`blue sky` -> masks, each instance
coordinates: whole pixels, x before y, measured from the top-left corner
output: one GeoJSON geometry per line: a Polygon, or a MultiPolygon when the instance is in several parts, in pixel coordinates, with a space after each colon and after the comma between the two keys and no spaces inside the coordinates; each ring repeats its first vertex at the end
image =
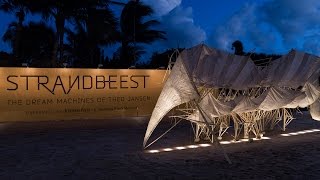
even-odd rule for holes
{"type": "MultiPolygon", "coordinates": [[[[240,39],[243,43],[246,51],[264,52],[271,53],[285,53],[293,48],[315,54],[320,55],[320,0],[222,0],[140,0],[143,2],[152,6],[155,11],[154,18],[159,20],[162,24],[159,28],[166,31],[168,40],[156,43],[147,50],[152,51],[156,50],[160,51],[168,48],[183,47],[190,47],[202,42],[206,43],[213,47],[230,51],[232,42],[240,39]]],[[[9,23],[15,18],[2,12],[0,14],[0,34],[2,35],[9,23]]],[[[8,51],[10,47],[1,41],[0,44],[0,50],[4,50],[8,51]]],[[[126,0],[120,0],[119,1],[126,2],[126,0]]]]}
{"type": "Polygon", "coordinates": [[[222,24],[226,21],[227,21],[229,17],[235,13],[247,2],[249,1],[245,0],[226,0],[222,1],[210,0],[200,0],[200,4],[199,1],[191,0],[183,0],[181,5],[185,7],[192,7],[193,11],[193,16],[196,24],[200,25],[206,32],[209,32],[213,30],[216,25],[222,24]]]}
{"type": "Polygon", "coordinates": [[[182,46],[189,47],[199,43],[204,42],[213,47],[230,51],[232,42],[240,39],[243,43],[246,51],[273,53],[284,54],[292,49],[296,49],[318,55],[320,55],[320,0],[314,0],[225,0],[223,1],[213,0],[141,0],[152,5],[157,12],[161,12],[159,16],[163,23],[163,28],[165,29],[170,40],[164,43],[164,47],[177,46],[182,46]],[[171,11],[163,10],[164,8],[171,11]]]}

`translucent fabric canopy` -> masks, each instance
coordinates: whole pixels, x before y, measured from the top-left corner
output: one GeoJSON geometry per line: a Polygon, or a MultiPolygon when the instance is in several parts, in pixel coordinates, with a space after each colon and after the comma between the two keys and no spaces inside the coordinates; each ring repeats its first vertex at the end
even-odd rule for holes
{"type": "Polygon", "coordinates": [[[270,111],[276,109],[283,108],[310,107],[312,117],[317,120],[320,120],[320,103],[319,99],[320,93],[319,81],[320,65],[320,60],[318,57],[305,53],[297,51],[292,51],[278,59],[274,60],[270,65],[261,70],[254,63],[248,56],[239,56],[211,48],[203,44],[184,50],[179,56],[165,84],[154,109],[147,128],[144,139],[144,146],[158,124],[165,115],[176,106],[193,101],[198,104],[204,112],[212,117],[217,117],[227,115],[231,113],[239,113],[260,110],[270,111]],[[241,92],[253,88],[264,88],[263,93],[255,96],[249,96],[239,93],[236,98],[229,101],[222,101],[210,94],[201,97],[198,90],[199,87],[203,87],[217,89],[228,89],[241,92]]]}

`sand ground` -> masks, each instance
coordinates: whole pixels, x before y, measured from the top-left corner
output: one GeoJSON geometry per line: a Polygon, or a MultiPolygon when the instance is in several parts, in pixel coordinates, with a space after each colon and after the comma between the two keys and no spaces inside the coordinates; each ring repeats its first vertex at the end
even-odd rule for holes
{"type": "MultiPolygon", "coordinates": [[[[271,132],[267,132],[265,136],[270,137],[269,140],[222,145],[234,164],[228,164],[219,150],[216,146],[152,154],[142,151],[142,143],[147,123],[147,118],[135,118],[128,120],[119,119],[109,120],[88,120],[27,123],[6,123],[0,124],[0,180],[14,179],[29,180],[43,180],[86,179],[90,180],[107,179],[320,179],[320,132],[316,132],[288,137],[282,137],[280,127],[271,132]]],[[[179,125],[157,143],[149,149],[156,149],[194,144],[191,126],[186,122],[179,125]]],[[[320,128],[320,122],[311,120],[310,115],[299,115],[288,127],[287,132],[294,132],[309,129],[320,128]]],[[[169,126],[169,122],[163,122],[155,133],[159,133],[169,126]]]]}

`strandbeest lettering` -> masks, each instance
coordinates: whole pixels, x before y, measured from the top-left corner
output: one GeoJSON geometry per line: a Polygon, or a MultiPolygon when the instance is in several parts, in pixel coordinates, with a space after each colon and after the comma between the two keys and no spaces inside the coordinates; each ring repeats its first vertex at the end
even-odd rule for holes
{"type": "Polygon", "coordinates": [[[127,89],[146,88],[147,84],[147,81],[150,76],[148,75],[100,75],[93,76],[89,75],[84,75],[72,77],[73,76],[68,76],[67,79],[62,77],[58,75],[53,78],[46,75],[8,75],[7,78],[7,91],[15,91],[21,88],[27,91],[32,89],[33,90],[46,90],[54,95],[57,88],[61,88],[65,94],[69,94],[73,89],[81,90],[100,89],[127,89]],[[36,83],[37,87],[31,87],[30,84],[31,82],[36,83]]]}

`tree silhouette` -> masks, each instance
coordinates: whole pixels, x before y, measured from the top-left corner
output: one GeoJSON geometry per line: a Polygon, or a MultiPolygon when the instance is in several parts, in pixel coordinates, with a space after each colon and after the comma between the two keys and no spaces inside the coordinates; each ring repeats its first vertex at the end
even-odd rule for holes
{"type": "Polygon", "coordinates": [[[17,21],[10,24],[6,33],[2,39],[11,44],[16,61],[14,64],[21,67],[20,63],[28,61],[35,66],[39,66],[36,62],[40,57],[44,58],[43,62],[46,62],[43,66],[47,67],[48,56],[51,54],[50,67],[61,67],[63,62],[67,61],[79,67],[97,67],[103,57],[102,49],[120,41],[121,46],[114,54],[108,65],[113,65],[119,68],[126,68],[136,63],[144,52],[144,45],[150,44],[159,39],[165,39],[165,32],[157,30],[153,27],[160,23],[155,20],[151,20],[147,17],[153,14],[153,10],[148,6],[143,4],[139,1],[130,1],[126,4],[110,0],[80,0],[76,1],[54,0],[0,0],[0,6],[1,10],[16,15],[17,21]],[[47,23],[53,19],[56,33],[52,34],[52,29],[47,26],[43,23],[41,25],[36,23],[24,25],[25,15],[30,12],[33,14],[40,14],[47,23]],[[124,5],[119,22],[112,12],[108,7],[111,4],[124,5]],[[40,33],[38,37],[30,31],[40,33]],[[30,42],[35,43],[34,47],[30,46],[30,42]],[[44,45],[44,41],[51,44],[44,45]],[[26,45],[28,40],[30,48],[26,45]],[[47,36],[42,32],[48,32],[47,36]],[[44,50],[52,51],[44,53],[44,50]],[[40,55],[35,52],[39,50],[40,55]]]}
{"type": "Polygon", "coordinates": [[[265,67],[269,65],[272,61],[281,57],[281,55],[274,54],[256,53],[251,53],[251,52],[246,53],[242,50],[244,49],[243,46],[242,42],[238,40],[237,40],[232,43],[232,49],[234,50],[234,54],[237,55],[250,56],[250,57],[257,66],[265,67]]]}
{"type": "Polygon", "coordinates": [[[246,53],[245,55],[250,57],[257,66],[262,66],[264,67],[269,65],[272,61],[281,57],[281,55],[273,54],[257,53],[246,53]]]}
{"type": "Polygon", "coordinates": [[[84,22],[85,26],[86,24],[88,43],[89,58],[88,60],[90,61],[91,67],[97,67],[97,65],[102,62],[100,62],[100,56],[96,56],[97,52],[100,52],[100,46],[106,47],[115,43],[116,43],[120,36],[120,34],[118,30],[117,32],[118,22],[111,10],[108,8],[99,9],[95,8],[88,8],[86,14],[87,12],[87,17],[84,22]]]}
{"type": "Polygon", "coordinates": [[[0,67],[12,67],[17,66],[14,63],[14,56],[13,58],[12,54],[6,53],[8,52],[0,51],[0,67]]]}
{"type": "Polygon", "coordinates": [[[145,53],[144,49],[140,46],[126,45],[127,46],[122,46],[118,48],[116,52],[113,54],[113,58],[110,65],[115,68],[128,68],[132,66],[137,66],[136,64],[132,64],[133,60],[137,60],[138,59],[145,53]],[[131,58],[131,62],[130,60],[129,58],[131,58]]]}
{"type": "MultiPolygon", "coordinates": [[[[21,63],[27,63],[31,66],[36,67],[50,67],[50,60],[52,56],[51,52],[52,52],[55,36],[54,31],[49,27],[43,23],[35,23],[31,22],[26,26],[22,26],[20,40],[20,46],[21,48],[19,61],[16,62],[15,66],[21,66],[21,63]],[[32,42],[32,45],[29,44],[32,42]]],[[[13,47],[17,37],[16,34],[16,28],[18,27],[17,23],[12,23],[7,30],[3,36],[3,40],[8,43],[13,47]]]]}
{"type": "Polygon", "coordinates": [[[126,68],[136,63],[138,59],[137,58],[143,51],[141,46],[136,45],[142,43],[146,44],[150,44],[155,41],[161,39],[165,39],[165,32],[153,29],[150,29],[154,26],[160,23],[156,20],[150,20],[144,21],[147,17],[153,14],[153,10],[148,6],[138,1],[129,1],[125,6],[122,11],[120,19],[120,25],[121,37],[120,39],[121,43],[121,47],[119,50],[118,57],[115,58],[120,59],[120,63],[122,67],[126,68]]]}
{"type": "Polygon", "coordinates": [[[15,29],[15,33],[14,33],[16,37],[15,40],[15,42],[12,42],[12,46],[13,54],[16,58],[16,61],[19,61],[21,48],[20,46],[21,32],[23,27],[23,23],[25,19],[25,15],[29,12],[29,9],[27,5],[28,0],[1,0],[0,9],[0,10],[5,12],[8,13],[15,14],[17,21],[15,29]]]}
{"type": "MultiPolygon", "coordinates": [[[[65,28],[66,21],[74,22],[75,21],[81,20],[85,25],[91,41],[87,41],[87,43],[92,43],[89,50],[93,54],[94,54],[93,50],[96,43],[96,34],[101,35],[101,31],[105,30],[103,37],[106,39],[105,36],[109,31],[115,27],[114,19],[113,15],[109,9],[107,8],[109,3],[115,3],[108,0],[78,0],[77,2],[73,1],[61,0],[32,0],[37,1],[36,5],[32,6],[32,12],[41,14],[45,20],[52,18],[54,19],[56,28],[56,39],[54,49],[52,61],[52,65],[53,67],[61,65],[65,60],[64,48],[65,28]],[[95,18],[101,15],[109,16],[110,20],[101,21],[97,22],[95,18]],[[106,24],[108,24],[109,29],[106,31],[106,24]],[[100,33],[96,33],[99,29],[100,33]]],[[[88,60],[93,61],[93,57],[92,57],[88,60]]],[[[101,17],[98,18],[101,20],[101,17]]]]}
{"type": "Polygon", "coordinates": [[[42,16],[44,20],[49,20],[50,18],[54,19],[56,31],[56,36],[53,52],[53,56],[51,60],[51,66],[53,67],[57,67],[59,63],[62,63],[63,53],[63,47],[65,30],[65,26],[66,20],[70,20],[77,14],[77,10],[81,8],[80,4],[83,2],[80,0],[78,4],[73,1],[57,0],[34,0],[34,2],[38,2],[32,5],[30,10],[34,13],[40,13],[42,16]]]}
{"type": "Polygon", "coordinates": [[[101,63],[101,47],[105,47],[110,45],[116,42],[119,36],[119,32],[117,30],[117,20],[109,9],[95,9],[89,8],[82,11],[82,17],[81,17],[75,21],[75,26],[73,31],[70,29],[67,30],[67,39],[66,50],[68,55],[68,61],[76,67],[91,67],[95,68],[101,63]]]}
{"type": "Polygon", "coordinates": [[[244,55],[244,53],[243,48],[244,50],[242,42],[238,40],[237,40],[233,42],[232,45],[232,50],[234,50],[234,54],[237,55],[244,55]]]}
{"type": "Polygon", "coordinates": [[[178,54],[173,54],[178,50],[179,53],[183,51],[185,49],[181,48],[178,48],[180,49],[169,49],[162,53],[158,53],[158,52],[153,53],[152,57],[151,58],[150,64],[150,68],[154,68],[165,67],[165,68],[167,67],[170,60],[170,57],[172,57],[171,61],[174,62],[176,61],[176,56],[177,58],[178,54]]]}

